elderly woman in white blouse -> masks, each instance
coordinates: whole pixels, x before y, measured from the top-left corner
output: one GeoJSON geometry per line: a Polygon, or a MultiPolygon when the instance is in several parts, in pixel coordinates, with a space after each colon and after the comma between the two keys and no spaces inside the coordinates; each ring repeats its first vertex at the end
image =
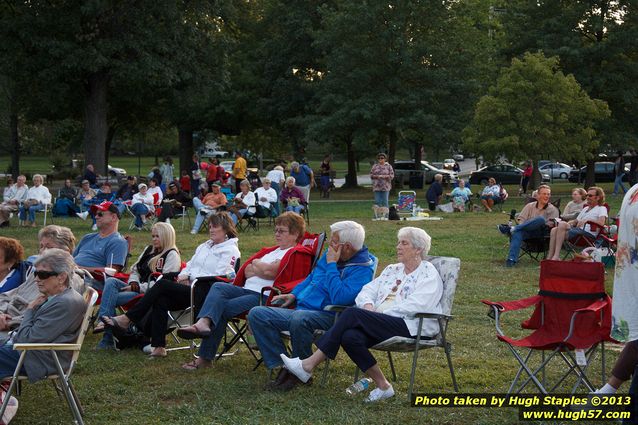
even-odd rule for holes
{"type": "MultiPolygon", "coordinates": [[[[281,354],[285,367],[305,383],[310,379],[313,369],[327,357],[334,359],[341,345],[356,365],[370,377],[377,386],[364,401],[373,402],[394,396],[393,388],[379,367],[369,348],[393,336],[415,337],[418,331],[418,320],[412,317],[417,312],[441,313],[440,301],[444,290],[442,280],[434,266],[425,260],[431,245],[431,238],[424,230],[413,227],[404,227],[398,231],[397,257],[400,262],[387,266],[377,278],[363,287],[356,299],[356,306],[345,310],[332,328],[325,333],[316,343],[318,350],[311,356],[305,359],[291,358],[281,354]]],[[[436,320],[430,319],[424,321],[421,335],[425,338],[435,337],[439,330],[436,320]]]]}
{"type": "Polygon", "coordinates": [[[41,211],[45,209],[45,205],[51,204],[51,195],[48,189],[43,184],[43,177],[39,174],[35,174],[33,177],[33,181],[34,185],[27,191],[26,199],[19,209],[19,218],[21,226],[27,225],[27,221],[31,227],[35,227],[35,214],[37,211],[41,211]]]}

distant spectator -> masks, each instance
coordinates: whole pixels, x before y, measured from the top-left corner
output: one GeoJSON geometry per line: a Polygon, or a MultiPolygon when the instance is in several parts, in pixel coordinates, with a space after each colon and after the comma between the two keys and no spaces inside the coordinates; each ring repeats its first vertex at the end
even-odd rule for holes
{"type": "Polygon", "coordinates": [[[533,168],[532,161],[527,160],[525,164],[525,168],[522,175],[521,181],[520,194],[524,195],[528,192],[527,191],[530,179],[533,173],[533,168]]]}
{"type": "Polygon", "coordinates": [[[278,200],[278,196],[275,190],[271,186],[271,181],[267,177],[262,180],[262,187],[257,188],[254,192],[255,196],[257,200],[257,208],[261,210],[259,216],[270,216],[272,210],[274,206],[278,200]]]}
{"type": "Polygon", "coordinates": [[[162,202],[162,209],[159,218],[159,222],[165,222],[170,220],[177,213],[181,213],[183,207],[191,207],[193,204],[191,197],[185,192],[181,190],[175,182],[172,182],[168,184],[166,196],[164,198],[162,202]]]}
{"type": "Polygon", "coordinates": [[[500,185],[498,185],[493,177],[488,178],[488,183],[483,190],[480,197],[482,205],[483,205],[486,212],[492,212],[493,204],[500,202],[500,185]]]}
{"type": "Polygon", "coordinates": [[[156,205],[161,204],[161,203],[163,199],[163,195],[162,191],[159,186],[159,182],[154,178],[148,181],[148,193],[151,194],[154,198],[154,204],[156,205]]]}
{"type": "Polygon", "coordinates": [[[310,194],[311,187],[315,186],[314,178],[314,174],[311,168],[306,164],[301,164],[298,162],[294,161],[291,163],[291,167],[290,176],[295,177],[296,187],[303,193],[306,204],[308,203],[310,194]]]}
{"type": "Polygon", "coordinates": [[[200,169],[199,158],[197,154],[192,154],[192,161],[190,166],[190,170],[191,178],[190,187],[193,197],[200,195],[199,190],[201,176],[200,169]]]}
{"type": "Polygon", "coordinates": [[[66,179],[62,188],[58,192],[58,197],[56,200],[53,210],[53,214],[59,216],[73,216],[80,211],[76,203],[78,194],[78,190],[72,185],[72,181],[70,179],[66,179]]]}
{"type": "Polygon", "coordinates": [[[321,195],[325,198],[329,198],[330,189],[331,183],[330,178],[332,170],[331,161],[331,155],[326,155],[320,165],[320,183],[321,195]]]}
{"type": "MultiPolygon", "coordinates": [[[[137,185],[137,180],[135,176],[128,176],[126,182],[118,190],[115,196],[115,198],[123,203],[123,202],[132,200],[134,194],[138,192],[137,185]]],[[[120,215],[124,212],[125,207],[124,204],[120,204],[120,215]]]]}
{"type": "Polygon", "coordinates": [[[90,182],[87,180],[83,180],[81,183],[81,187],[78,193],[78,199],[82,205],[85,205],[86,200],[87,201],[91,199],[96,196],[97,192],[96,190],[90,187],[90,182]]]}
{"type": "Polygon", "coordinates": [[[247,178],[247,162],[242,156],[241,152],[236,151],[235,156],[235,161],[233,165],[232,174],[235,181],[235,192],[238,193],[241,191],[240,185],[243,180],[247,178]]]}
{"type": "MultiPolygon", "coordinates": [[[[268,172],[266,176],[271,182],[271,187],[276,191],[278,200],[282,189],[285,184],[285,177],[282,166],[278,165],[268,172]]],[[[273,205],[275,215],[279,215],[280,212],[279,207],[279,203],[275,202],[273,205]]]]}
{"type": "Polygon", "coordinates": [[[162,179],[160,186],[163,192],[166,192],[167,187],[174,179],[174,168],[172,158],[168,156],[164,158],[164,163],[160,167],[160,172],[162,179]]]}
{"type": "Polygon", "coordinates": [[[79,217],[85,220],[90,216],[92,220],[92,230],[95,231],[97,230],[95,215],[91,211],[91,206],[107,201],[114,201],[115,196],[112,192],[111,184],[106,180],[102,185],[100,189],[93,197],[86,199],[82,202],[82,206],[87,211],[75,214],[79,217]]]}
{"type": "Polygon", "coordinates": [[[45,209],[45,205],[51,204],[51,195],[48,189],[43,184],[43,177],[39,174],[35,174],[33,177],[34,186],[28,189],[26,199],[20,207],[19,211],[20,225],[27,225],[27,221],[29,222],[31,227],[35,227],[35,214],[37,211],[41,211],[45,209]]]}
{"type": "Polygon", "coordinates": [[[7,182],[5,187],[3,190],[3,201],[6,200],[11,191],[11,187],[14,185],[14,181],[12,177],[8,177],[7,180],[7,182]]]}
{"type": "Polygon", "coordinates": [[[630,186],[632,186],[638,183],[638,175],[637,177],[638,169],[638,154],[635,149],[631,148],[630,151],[631,156],[630,159],[630,165],[629,178],[630,186]]]}
{"type": "Polygon", "coordinates": [[[452,201],[453,207],[455,211],[464,212],[466,203],[471,199],[472,193],[470,189],[465,186],[465,181],[461,179],[458,182],[458,186],[452,190],[450,194],[452,201]]]}
{"type": "Polygon", "coordinates": [[[567,221],[575,219],[582,210],[586,204],[585,202],[587,193],[585,189],[581,188],[574,188],[571,193],[572,199],[565,207],[560,219],[567,221]]]}
{"type": "Polygon", "coordinates": [[[187,170],[182,170],[181,174],[181,178],[179,179],[181,190],[187,193],[191,192],[190,188],[191,186],[191,180],[190,178],[187,170]]]}
{"type": "Polygon", "coordinates": [[[282,190],[280,194],[279,200],[281,201],[285,211],[292,211],[300,215],[304,208],[305,208],[306,202],[303,192],[295,185],[296,182],[294,177],[290,176],[286,179],[286,185],[282,190]]]}
{"type": "Polygon", "coordinates": [[[90,187],[96,189],[98,188],[97,183],[97,176],[94,170],[94,168],[93,164],[88,164],[85,169],[83,176],[83,180],[87,180],[89,183],[90,187]]]}
{"type": "Polygon", "coordinates": [[[9,226],[9,218],[11,213],[16,213],[19,209],[19,205],[27,199],[28,187],[26,184],[26,178],[23,174],[17,177],[17,183],[13,184],[5,194],[3,200],[2,204],[0,204],[0,227],[4,227],[9,226]]]}
{"type": "Polygon", "coordinates": [[[623,151],[618,151],[617,156],[614,162],[614,168],[615,174],[614,187],[612,195],[616,195],[619,193],[619,189],[622,189],[624,195],[627,191],[622,181],[625,175],[625,162],[624,158],[623,151]]]}
{"type": "Polygon", "coordinates": [[[391,165],[387,161],[387,155],[384,153],[379,153],[377,157],[377,163],[373,165],[370,172],[370,176],[372,180],[372,186],[376,205],[380,207],[389,207],[388,201],[389,193],[392,187],[392,181],[394,177],[394,171],[391,165]]]}
{"type": "Polygon", "coordinates": [[[218,162],[216,158],[209,158],[209,162],[208,167],[206,171],[206,180],[209,186],[209,187],[214,183],[219,181],[218,174],[218,162]]]}
{"type": "Polygon", "coordinates": [[[440,203],[440,199],[443,193],[442,180],[442,174],[436,174],[433,181],[430,186],[426,194],[426,199],[428,202],[428,206],[430,211],[435,211],[436,207],[440,203]]]}
{"type": "Polygon", "coordinates": [[[240,190],[236,195],[234,199],[234,203],[228,210],[233,221],[236,224],[241,221],[246,214],[254,214],[256,210],[256,201],[254,193],[250,191],[250,184],[247,180],[243,180],[240,184],[240,190]]]}
{"type": "Polygon", "coordinates": [[[205,196],[202,201],[196,197],[193,198],[193,206],[196,212],[195,222],[191,230],[191,234],[197,234],[204,220],[218,211],[221,207],[225,207],[227,203],[227,199],[225,194],[221,193],[219,183],[214,183],[211,187],[212,191],[205,196]]]}
{"type": "Polygon", "coordinates": [[[146,184],[142,183],[138,186],[139,192],[134,195],[130,210],[135,216],[135,226],[136,230],[141,230],[147,220],[146,215],[155,211],[154,203],[155,205],[155,197],[149,192],[146,184]]]}
{"type": "Polygon", "coordinates": [[[151,170],[147,177],[150,183],[150,180],[155,179],[156,183],[156,186],[161,190],[160,186],[162,183],[162,176],[160,172],[160,170],[158,166],[154,166],[151,170]]]}

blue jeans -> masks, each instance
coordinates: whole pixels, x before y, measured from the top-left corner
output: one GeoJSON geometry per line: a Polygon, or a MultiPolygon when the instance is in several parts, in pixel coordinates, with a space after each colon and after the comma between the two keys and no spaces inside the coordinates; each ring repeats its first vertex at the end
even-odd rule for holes
{"type": "Polygon", "coordinates": [[[303,206],[299,205],[300,206],[288,206],[284,209],[286,209],[286,211],[291,211],[297,214],[301,214],[302,209],[303,211],[303,206]]]}
{"type": "Polygon", "coordinates": [[[239,218],[244,217],[245,214],[247,213],[248,209],[240,209],[239,211],[238,209],[239,217],[235,214],[234,213],[230,213],[231,218],[236,225],[239,220],[239,218]]]}
{"type": "Polygon", "coordinates": [[[528,220],[521,224],[514,226],[511,231],[510,247],[507,259],[513,262],[517,262],[519,257],[520,249],[522,242],[527,239],[542,237],[546,234],[547,230],[545,219],[541,216],[539,216],[528,220]]]}
{"type": "Polygon", "coordinates": [[[58,198],[56,201],[55,206],[53,210],[56,214],[70,216],[75,216],[74,214],[80,211],[78,207],[74,203],[71,199],[65,198],[58,198]]]}
{"type": "Polygon", "coordinates": [[[135,217],[135,226],[138,227],[142,227],[144,223],[142,219],[142,217],[149,213],[149,210],[147,206],[141,203],[137,203],[133,205],[132,205],[130,209],[134,213],[135,217]]]}
{"type": "Polygon", "coordinates": [[[375,204],[379,206],[380,207],[388,207],[389,205],[389,192],[387,191],[375,191],[373,192],[374,194],[375,204]]]}
{"type": "Polygon", "coordinates": [[[281,189],[280,188],[279,184],[275,182],[271,182],[271,187],[276,191],[277,197],[277,201],[271,204],[274,214],[274,216],[279,216],[280,214],[279,197],[281,189]]]}
{"type": "MultiPolygon", "coordinates": [[[[20,352],[13,349],[13,344],[5,344],[0,347],[0,377],[8,377],[12,376],[18,363],[20,355],[20,352]]],[[[20,371],[20,374],[26,374],[24,363],[20,371]]]]}
{"type": "Polygon", "coordinates": [[[207,217],[208,216],[200,214],[200,210],[205,206],[199,198],[193,198],[193,206],[196,212],[195,213],[195,219],[192,231],[197,232],[199,232],[199,228],[200,229],[202,224],[207,217]]]}
{"type": "MultiPolygon", "coordinates": [[[[114,316],[116,307],[120,306],[125,304],[138,295],[138,293],[130,291],[121,292],[120,289],[128,285],[128,284],[118,279],[110,277],[105,280],[102,295],[101,302],[98,314],[98,318],[105,316],[114,316]]],[[[102,340],[105,343],[113,343],[112,329],[106,326],[102,340]]]]}
{"type": "Polygon", "coordinates": [[[314,330],[318,329],[327,330],[333,325],[335,317],[333,313],[311,310],[290,310],[292,309],[259,306],[250,310],[248,317],[249,324],[259,348],[267,368],[271,369],[281,365],[282,361],[279,355],[286,352],[286,348],[280,336],[280,331],[289,331],[291,336],[292,350],[292,357],[308,358],[312,353],[314,330]]]}
{"type": "Polygon", "coordinates": [[[28,213],[28,221],[31,222],[35,222],[35,215],[36,211],[43,211],[45,207],[44,206],[43,204],[38,204],[28,207],[28,209],[23,206],[20,206],[19,213],[19,219],[23,221],[27,220],[27,211],[28,213]]]}
{"type": "MultiPolygon", "coordinates": [[[[209,337],[203,338],[198,353],[198,355],[208,360],[213,360],[217,351],[220,342],[225,334],[227,322],[234,317],[242,313],[246,312],[260,303],[261,294],[257,292],[245,289],[241,287],[225,283],[216,283],[210,290],[198,315],[198,319],[205,317],[211,320],[211,328],[213,332],[209,337]]],[[[267,297],[265,295],[262,301],[265,302],[267,297]]]]}
{"type": "Polygon", "coordinates": [[[615,195],[619,193],[619,188],[621,188],[623,192],[623,195],[627,191],[622,181],[623,178],[625,174],[623,173],[615,177],[613,193],[615,195]]]}

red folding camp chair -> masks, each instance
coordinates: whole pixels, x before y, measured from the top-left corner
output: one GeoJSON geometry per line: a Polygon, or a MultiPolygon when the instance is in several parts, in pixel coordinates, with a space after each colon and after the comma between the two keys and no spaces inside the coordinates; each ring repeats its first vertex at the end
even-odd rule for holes
{"type": "Polygon", "coordinates": [[[585,374],[599,345],[601,349],[602,376],[605,381],[604,341],[617,342],[610,337],[611,321],[611,298],[605,293],[604,280],[604,265],[598,262],[567,262],[542,260],[538,295],[514,301],[503,302],[481,301],[491,307],[489,315],[495,319],[497,338],[506,343],[521,366],[508,390],[508,394],[513,392],[520,393],[531,380],[543,394],[554,391],[571,373],[577,378],[571,391],[573,394],[582,383],[591,391],[595,389],[585,374]],[[501,317],[502,313],[523,309],[534,305],[535,309],[530,318],[522,322],[522,328],[532,330],[532,333],[520,339],[515,339],[507,336],[501,327],[501,317]],[[545,381],[545,368],[554,357],[562,359],[567,367],[565,374],[547,391],[545,381]],[[541,352],[541,360],[537,367],[532,367],[530,360],[534,352],[541,352]],[[575,359],[584,353],[586,362],[575,359]],[[523,371],[527,374],[528,378],[520,382],[523,371]],[[542,382],[536,376],[542,372],[542,382]]]}

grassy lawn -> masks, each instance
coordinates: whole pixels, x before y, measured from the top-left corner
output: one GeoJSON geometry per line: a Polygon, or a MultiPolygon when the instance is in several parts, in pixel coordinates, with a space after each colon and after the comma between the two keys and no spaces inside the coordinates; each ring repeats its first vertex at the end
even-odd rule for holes
{"type": "MultiPolygon", "coordinates": [[[[183,371],[179,366],[190,358],[187,351],[171,352],[167,358],[149,360],[141,352],[128,350],[117,353],[95,352],[93,348],[99,339],[89,334],[73,379],[85,410],[86,424],[220,423],[247,424],[255,423],[308,424],[348,422],[353,424],[402,423],[454,424],[518,424],[518,410],[511,408],[411,408],[406,400],[411,356],[403,353],[395,356],[399,378],[395,385],[396,397],[376,405],[363,405],[361,396],[350,398],[343,391],[352,381],[353,363],[341,352],[331,367],[330,379],[325,387],[316,384],[283,394],[263,391],[267,376],[264,367],[252,372],[254,361],[244,348],[237,355],[219,360],[212,369],[193,372],[183,371]]],[[[460,257],[462,265],[449,333],[453,346],[452,356],[461,393],[504,393],[517,370],[517,364],[504,344],[497,341],[493,324],[481,299],[508,300],[530,296],[536,293],[539,270],[538,264],[526,258],[514,269],[503,268],[508,241],[494,228],[508,218],[502,213],[478,213],[450,214],[436,213],[444,216],[444,220],[415,222],[433,237],[431,254],[460,257]]],[[[334,192],[330,201],[313,203],[310,230],[316,232],[328,230],[331,223],[344,219],[357,220],[367,228],[366,242],[372,252],[380,258],[378,273],[387,265],[395,261],[396,230],[410,222],[372,222],[370,190],[334,192]]],[[[24,385],[15,424],[68,423],[72,416],[49,384],[24,385]]],[[[453,389],[443,351],[438,350],[421,351],[415,389],[426,393],[452,393],[453,389]]],[[[272,227],[263,226],[259,232],[240,235],[240,248],[244,258],[273,242],[272,227]]],[[[29,254],[37,250],[36,229],[16,229],[14,220],[12,227],[3,229],[3,235],[20,239],[29,254]]],[[[197,245],[206,239],[204,232],[194,237],[175,222],[183,258],[188,260],[197,245]]],[[[130,219],[126,217],[121,224],[122,232],[134,236],[134,257],[150,241],[149,232],[135,233],[127,231],[130,219]]],[[[88,232],[88,224],[78,219],[56,219],[56,224],[69,225],[78,236],[88,232]]],[[[518,324],[525,314],[508,317],[508,327],[516,336],[518,324]]],[[[555,186],[555,192],[562,192],[564,207],[571,185],[563,184],[555,186]]],[[[507,201],[506,210],[522,207],[522,199],[514,197],[507,201]]],[[[600,382],[600,368],[593,363],[590,374],[597,386],[600,382]]],[[[377,357],[383,370],[389,374],[388,360],[380,352],[377,357]]],[[[617,213],[621,198],[609,198],[613,214],[617,213]]],[[[607,270],[607,290],[612,291],[613,270],[607,270]]],[[[618,353],[612,350],[607,357],[608,365],[612,365],[618,353]]],[[[419,192],[419,201],[424,206],[424,193],[419,192]]]]}

